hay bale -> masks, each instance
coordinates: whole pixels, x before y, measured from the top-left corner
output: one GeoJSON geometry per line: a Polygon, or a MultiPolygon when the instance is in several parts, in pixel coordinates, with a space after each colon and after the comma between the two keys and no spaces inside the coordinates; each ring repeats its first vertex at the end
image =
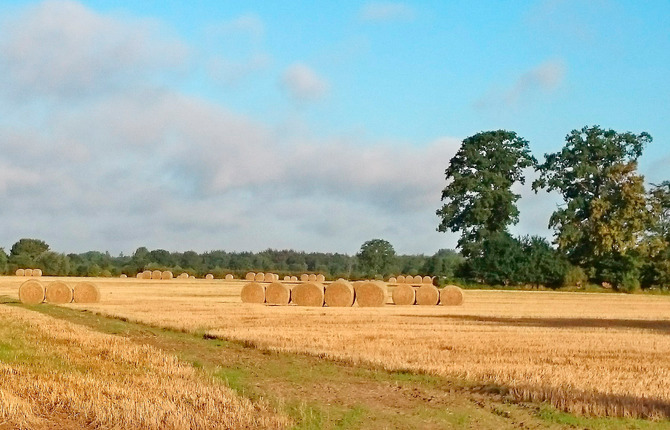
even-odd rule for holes
{"type": "Polygon", "coordinates": [[[289,304],[291,299],[291,289],[287,286],[282,283],[277,281],[274,281],[268,285],[265,290],[265,299],[267,304],[272,305],[280,305],[284,306],[289,304]]]}
{"type": "Polygon", "coordinates": [[[193,275],[189,275],[191,276],[188,276],[188,279],[194,280],[197,278],[193,275]]]}
{"type": "Polygon", "coordinates": [[[141,279],[143,277],[143,273],[141,272],[140,272],[136,274],[136,278],[139,279],[141,279]]]}
{"type": "Polygon", "coordinates": [[[161,279],[164,280],[168,280],[173,279],[173,273],[170,271],[163,271],[161,275],[161,279]]]}
{"type": "Polygon", "coordinates": [[[462,289],[456,286],[452,285],[448,285],[443,288],[440,293],[440,304],[444,306],[458,306],[463,304],[464,298],[462,289]]]}
{"type": "Polygon", "coordinates": [[[32,272],[33,277],[40,277],[44,274],[43,273],[41,269],[33,269],[33,274],[32,272]]]}
{"type": "Polygon", "coordinates": [[[433,278],[429,276],[424,276],[423,279],[423,284],[433,284],[433,278]]]}
{"type": "Polygon", "coordinates": [[[396,277],[391,277],[388,279],[388,283],[394,284],[398,283],[396,277]]]}
{"type": "Polygon", "coordinates": [[[416,305],[434,306],[439,303],[440,296],[440,292],[436,287],[431,284],[424,284],[416,289],[416,305]]]}
{"type": "Polygon", "coordinates": [[[254,281],[246,284],[242,289],[240,295],[241,299],[243,303],[258,303],[260,304],[265,303],[265,286],[258,283],[254,281]]]}
{"type": "Polygon", "coordinates": [[[419,285],[423,284],[423,277],[420,275],[415,275],[414,278],[413,283],[419,285]]]}
{"type": "Polygon", "coordinates": [[[150,270],[146,270],[142,272],[142,279],[151,279],[152,273],[150,270]]]}
{"type": "Polygon", "coordinates": [[[155,270],[151,272],[151,278],[149,279],[156,280],[160,280],[162,276],[162,271],[158,270],[155,270]]]}
{"type": "Polygon", "coordinates": [[[120,278],[124,279],[122,278],[126,278],[129,277],[125,274],[122,274],[121,273],[120,278]]]}
{"type": "Polygon", "coordinates": [[[207,280],[212,280],[214,279],[214,275],[210,273],[206,275],[205,278],[207,280]]]}
{"type": "Polygon", "coordinates": [[[33,269],[25,269],[24,272],[24,276],[28,277],[32,277],[33,275],[33,269]]]}
{"type": "Polygon", "coordinates": [[[60,281],[54,281],[47,285],[45,290],[45,298],[48,303],[58,304],[62,304],[71,303],[73,299],[73,291],[71,287],[64,282],[60,281]]]}
{"type": "Polygon", "coordinates": [[[378,307],[386,305],[388,290],[386,284],[378,281],[365,281],[355,286],[356,301],[360,307],[378,307]]]}
{"type": "Polygon", "coordinates": [[[73,299],[75,303],[96,303],[101,301],[101,295],[99,289],[96,285],[90,282],[80,282],[74,285],[73,299]]]}
{"type": "Polygon", "coordinates": [[[338,280],[325,287],[324,299],[325,303],[328,307],[352,307],[355,300],[355,292],[352,284],[345,280],[338,280]]]}
{"type": "Polygon", "coordinates": [[[275,279],[275,274],[271,273],[266,273],[264,277],[264,282],[273,282],[277,279],[275,279]]]}
{"type": "Polygon", "coordinates": [[[316,281],[320,283],[322,283],[326,280],[324,275],[322,274],[317,274],[316,277],[316,281]]]}
{"type": "Polygon", "coordinates": [[[20,276],[21,277],[25,276],[25,270],[23,269],[17,269],[15,273],[16,276],[20,276]]]}
{"type": "Polygon", "coordinates": [[[287,275],[285,276],[284,276],[283,280],[286,282],[291,280],[291,276],[287,275]]]}
{"type": "Polygon", "coordinates": [[[296,282],[298,281],[298,277],[296,276],[291,276],[290,279],[291,282],[296,282]]]}
{"type": "Polygon", "coordinates": [[[308,281],[297,285],[292,289],[291,296],[292,302],[300,306],[305,306],[322,307],[324,304],[324,297],[325,289],[322,284],[308,281]]]}
{"type": "Polygon", "coordinates": [[[414,305],[416,302],[415,288],[410,285],[406,284],[400,284],[393,290],[392,295],[393,303],[396,305],[414,305]]]}
{"type": "Polygon", "coordinates": [[[309,274],[308,277],[308,282],[316,282],[317,280],[317,275],[315,274],[309,274]]]}
{"type": "Polygon", "coordinates": [[[265,274],[261,272],[260,272],[255,275],[255,279],[253,279],[257,282],[263,282],[265,278],[265,274]]]}
{"type": "Polygon", "coordinates": [[[19,292],[18,293],[20,301],[25,304],[38,304],[43,302],[45,298],[45,289],[41,282],[31,279],[23,282],[19,288],[19,292]]]}
{"type": "Polygon", "coordinates": [[[234,275],[230,274],[226,274],[224,279],[227,281],[235,280],[234,279],[234,275]]]}
{"type": "Polygon", "coordinates": [[[256,280],[255,279],[255,275],[257,275],[253,272],[248,272],[245,276],[245,280],[250,281],[256,280]]]}
{"type": "Polygon", "coordinates": [[[406,277],[403,275],[398,275],[396,279],[398,284],[401,284],[406,282],[406,277]]]}
{"type": "Polygon", "coordinates": [[[309,275],[307,274],[302,274],[300,277],[300,281],[303,282],[308,282],[309,280],[309,275]]]}

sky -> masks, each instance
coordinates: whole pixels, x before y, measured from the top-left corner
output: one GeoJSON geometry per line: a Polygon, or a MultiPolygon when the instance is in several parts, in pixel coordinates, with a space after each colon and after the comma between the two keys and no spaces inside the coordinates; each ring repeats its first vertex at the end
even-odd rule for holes
{"type": "MultiPolygon", "coordinates": [[[[0,0],[0,247],[8,248],[21,237],[41,238],[59,252],[105,251],[128,254],[137,249],[258,251],[266,248],[355,253],[365,241],[376,238],[388,240],[400,254],[430,254],[456,245],[458,234],[436,232],[445,169],[464,138],[484,130],[510,129],[527,139],[536,158],[560,150],[569,131],[596,124],[619,131],[648,132],[655,138],[640,160],[640,170],[650,184],[670,178],[670,1],[563,0],[378,2],[374,1],[92,1],[50,0],[41,2],[0,0]]],[[[536,234],[551,237],[547,219],[560,201],[555,195],[530,190],[534,172],[530,171],[525,185],[517,184],[521,221],[510,229],[515,235],[536,234]]]]}

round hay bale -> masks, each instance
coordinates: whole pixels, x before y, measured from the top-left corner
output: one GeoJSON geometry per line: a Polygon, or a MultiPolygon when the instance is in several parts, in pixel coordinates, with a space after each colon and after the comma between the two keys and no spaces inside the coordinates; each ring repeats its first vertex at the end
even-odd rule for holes
{"type": "Polygon", "coordinates": [[[19,288],[19,292],[18,293],[20,301],[25,304],[38,304],[43,302],[45,298],[45,289],[41,282],[31,279],[23,282],[19,288]]]}
{"type": "Polygon", "coordinates": [[[41,269],[33,269],[33,274],[32,272],[33,277],[40,277],[44,274],[43,273],[41,269]]]}
{"type": "Polygon", "coordinates": [[[316,281],[320,283],[322,283],[326,280],[324,275],[322,274],[317,274],[316,277],[316,281]]]}
{"type": "Polygon", "coordinates": [[[309,274],[308,277],[308,282],[316,282],[317,278],[317,275],[315,274],[309,274]]]}
{"type": "Polygon", "coordinates": [[[328,307],[352,307],[355,300],[355,294],[353,285],[347,281],[343,280],[338,280],[325,287],[324,299],[325,303],[328,307]]]}
{"type": "Polygon", "coordinates": [[[54,281],[47,285],[45,293],[45,298],[48,303],[58,304],[62,304],[71,303],[73,299],[73,291],[71,287],[64,282],[60,281],[54,281]]]}
{"type": "Polygon", "coordinates": [[[416,305],[436,306],[439,302],[440,296],[440,292],[436,287],[431,284],[424,284],[416,289],[416,305]]]}
{"type": "Polygon", "coordinates": [[[429,276],[424,276],[423,279],[423,284],[433,284],[433,278],[429,276]]]}
{"type": "Polygon", "coordinates": [[[243,303],[256,303],[260,304],[265,303],[265,286],[258,283],[254,281],[255,282],[250,282],[245,285],[244,286],[241,291],[240,296],[243,303]]]}
{"type": "Polygon", "coordinates": [[[214,275],[210,273],[206,275],[205,278],[205,279],[209,280],[213,280],[214,279],[214,275]]]}
{"type": "Polygon", "coordinates": [[[17,269],[15,273],[16,276],[20,276],[21,277],[25,276],[25,270],[23,269],[17,269]]]}
{"type": "Polygon", "coordinates": [[[155,280],[160,280],[162,275],[162,272],[159,270],[155,270],[151,272],[150,271],[151,275],[150,279],[155,280]]]}
{"type": "Polygon", "coordinates": [[[388,283],[392,283],[393,284],[398,283],[396,277],[391,277],[388,279],[388,283]]]}
{"type": "Polygon", "coordinates": [[[392,294],[392,298],[395,305],[414,305],[416,302],[415,288],[410,285],[406,284],[400,284],[393,290],[392,294]]]}
{"type": "Polygon", "coordinates": [[[173,279],[173,273],[170,271],[163,271],[161,275],[161,279],[164,280],[168,280],[173,279]]]}
{"type": "Polygon", "coordinates": [[[255,279],[255,275],[257,275],[253,272],[248,272],[245,276],[245,280],[250,281],[256,280],[255,279]]]}
{"type": "Polygon", "coordinates": [[[99,289],[96,285],[90,282],[81,282],[74,285],[73,299],[75,303],[96,303],[100,302],[101,296],[99,289]]]}
{"type": "Polygon", "coordinates": [[[152,278],[152,272],[150,270],[146,270],[142,272],[142,279],[147,279],[147,280],[152,278]]]}
{"type": "Polygon", "coordinates": [[[308,282],[309,280],[309,275],[307,274],[302,274],[300,277],[300,281],[303,282],[308,282]]]}
{"type": "Polygon", "coordinates": [[[230,274],[226,274],[224,279],[227,281],[235,280],[234,279],[234,275],[230,274]]]}
{"type": "Polygon", "coordinates": [[[280,305],[284,306],[290,304],[291,294],[291,289],[287,286],[280,282],[275,281],[266,286],[265,292],[265,299],[267,304],[272,305],[280,305]]]}
{"type": "Polygon", "coordinates": [[[274,282],[275,280],[275,275],[272,273],[266,273],[264,277],[264,282],[274,282]]]}
{"type": "Polygon", "coordinates": [[[193,275],[189,275],[191,276],[188,276],[188,279],[194,280],[197,278],[193,275]]]}
{"type": "Polygon", "coordinates": [[[265,278],[265,274],[261,272],[260,272],[255,275],[255,279],[253,279],[257,282],[263,282],[265,278]]]}
{"type": "Polygon", "coordinates": [[[416,275],[413,280],[414,284],[419,284],[417,285],[423,284],[423,277],[420,275],[416,275]]]}
{"type": "Polygon", "coordinates": [[[291,276],[290,279],[291,282],[296,282],[298,281],[298,277],[296,276],[291,276]]]}
{"type": "Polygon", "coordinates": [[[299,284],[292,289],[291,296],[292,302],[300,306],[305,306],[322,307],[324,304],[324,296],[325,288],[321,283],[307,282],[299,284]]]}
{"type": "Polygon", "coordinates": [[[139,279],[141,279],[143,277],[143,273],[141,272],[140,272],[136,274],[136,278],[139,279]]]}
{"type": "Polygon", "coordinates": [[[289,275],[286,276],[285,275],[283,279],[286,283],[286,281],[290,281],[291,280],[291,276],[287,276],[289,275]]]}
{"type": "Polygon", "coordinates": [[[28,277],[32,277],[33,275],[33,269],[25,269],[24,272],[24,276],[28,277]]]}
{"type": "Polygon", "coordinates": [[[440,304],[444,306],[458,306],[463,304],[464,298],[462,289],[456,286],[452,285],[448,285],[443,288],[440,293],[440,304]]]}
{"type": "Polygon", "coordinates": [[[129,277],[125,274],[122,274],[121,273],[120,278],[126,278],[129,277]]]}
{"type": "Polygon", "coordinates": [[[359,284],[355,289],[356,301],[360,307],[376,307],[385,306],[387,299],[387,287],[385,283],[376,281],[366,281],[359,284]]]}
{"type": "Polygon", "coordinates": [[[396,279],[398,284],[401,284],[406,282],[406,277],[403,275],[398,275],[396,279]]]}

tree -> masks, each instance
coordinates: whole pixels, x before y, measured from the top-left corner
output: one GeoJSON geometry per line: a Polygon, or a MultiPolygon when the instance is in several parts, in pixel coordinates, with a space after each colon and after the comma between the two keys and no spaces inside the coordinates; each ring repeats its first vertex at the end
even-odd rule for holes
{"type": "Polygon", "coordinates": [[[536,165],[536,161],[530,153],[527,141],[511,131],[499,130],[479,133],[465,139],[456,155],[450,160],[450,164],[445,173],[448,184],[443,190],[441,200],[446,202],[436,213],[442,219],[437,230],[441,232],[452,231],[462,233],[457,245],[467,257],[471,253],[470,248],[479,243],[488,236],[506,231],[508,225],[517,223],[519,214],[516,202],[521,196],[512,192],[512,184],[526,182],[522,169],[536,165]]]}
{"type": "Polygon", "coordinates": [[[0,274],[7,274],[8,268],[8,257],[5,251],[4,252],[4,248],[0,248],[0,274]]]}
{"type": "Polygon", "coordinates": [[[561,254],[553,248],[545,238],[537,236],[527,236],[520,240],[522,250],[524,257],[520,269],[521,273],[520,277],[523,283],[538,286],[542,285],[547,287],[556,288],[563,285],[566,275],[569,269],[569,264],[561,254]]]}
{"type": "Polygon", "coordinates": [[[394,248],[388,241],[381,239],[374,239],[366,242],[362,245],[357,255],[360,269],[366,276],[374,277],[378,275],[384,276],[390,274],[394,267],[396,258],[396,254],[394,248]]]}
{"type": "MultiPolygon", "coordinates": [[[[622,261],[623,256],[638,248],[653,220],[653,212],[649,209],[642,176],[637,173],[637,160],[641,156],[644,146],[653,140],[646,132],[636,135],[630,132],[620,133],[594,126],[572,131],[566,138],[566,144],[560,152],[545,155],[545,162],[537,167],[541,177],[532,184],[535,191],[544,188],[548,191],[558,191],[563,197],[564,205],[555,211],[550,218],[549,226],[555,230],[555,240],[561,251],[565,252],[572,263],[597,269],[597,260],[622,261]]],[[[623,277],[619,275],[612,277],[612,267],[629,268],[635,266],[628,263],[608,265],[609,279],[602,279],[617,285],[623,277]]]]}
{"type": "Polygon", "coordinates": [[[461,269],[461,275],[476,282],[492,285],[513,285],[522,282],[521,269],[524,257],[520,242],[505,231],[489,235],[476,245],[472,246],[470,256],[461,269]]]}
{"type": "Polygon", "coordinates": [[[68,256],[51,251],[48,251],[41,254],[35,259],[36,267],[40,268],[45,275],[54,276],[65,276],[69,275],[70,269],[70,260],[68,256]]]}
{"type": "Polygon", "coordinates": [[[464,262],[464,257],[452,249],[442,249],[427,259],[421,271],[427,275],[436,276],[438,280],[449,281],[453,280],[456,276],[456,273],[459,268],[464,262]]]}
{"type": "Polygon", "coordinates": [[[29,257],[33,260],[37,258],[40,254],[49,250],[49,245],[43,241],[38,239],[34,239],[22,238],[17,242],[13,245],[10,251],[10,256],[25,255],[29,257]]]}

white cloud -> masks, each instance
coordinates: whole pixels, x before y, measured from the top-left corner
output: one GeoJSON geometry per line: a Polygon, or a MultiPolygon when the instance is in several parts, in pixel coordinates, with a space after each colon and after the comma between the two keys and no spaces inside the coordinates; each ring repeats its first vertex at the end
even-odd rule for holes
{"type": "Polygon", "coordinates": [[[216,25],[209,28],[209,32],[220,33],[239,33],[244,34],[254,39],[261,39],[265,33],[265,25],[262,19],[257,15],[252,13],[248,13],[216,25]]]}
{"type": "Polygon", "coordinates": [[[415,15],[414,9],[405,3],[395,2],[372,2],[364,4],[359,13],[360,19],[367,21],[382,22],[402,20],[410,20],[414,19],[415,15]]]}
{"type": "Polygon", "coordinates": [[[566,67],[563,61],[557,60],[550,60],[542,63],[532,69],[525,72],[508,88],[492,90],[474,103],[475,108],[503,108],[516,106],[533,98],[540,94],[548,94],[558,89],[565,79],[566,67]]]}
{"type": "Polygon", "coordinates": [[[317,74],[314,70],[304,64],[297,63],[288,67],[284,72],[281,81],[283,87],[296,101],[315,101],[321,99],[327,95],[329,88],[328,82],[317,74]]]}
{"type": "Polygon", "coordinates": [[[272,62],[271,57],[267,54],[261,53],[257,53],[242,61],[232,61],[222,57],[215,57],[210,60],[208,66],[208,72],[210,77],[215,81],[220,82],[226,85],[235,85],[255,74],[268,68],[272,62]]]}

